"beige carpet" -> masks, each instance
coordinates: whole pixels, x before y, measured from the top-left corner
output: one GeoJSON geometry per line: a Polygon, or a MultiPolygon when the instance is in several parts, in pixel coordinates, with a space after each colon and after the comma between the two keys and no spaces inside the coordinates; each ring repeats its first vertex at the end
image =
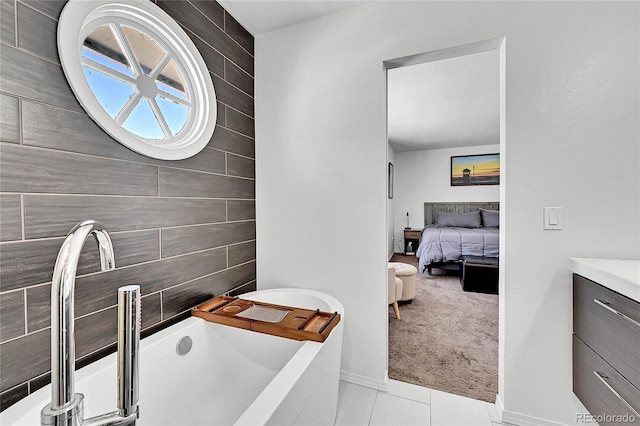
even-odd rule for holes
{"type": "MultiPolygon", "coordinates": [[[[416,279],[416,295],[411,304],[400,304],[401,320],[397,320],[390,306],[389,313],[389,378],[398,380],[493,403],[497,394],[498,326],[498,296],[494,295],[462,291],[458,277],[445,275],[431,276],[419,273],[416,279]]],[[[395,255],[392,260],[417,265],[417,257],[395,255]]]]}

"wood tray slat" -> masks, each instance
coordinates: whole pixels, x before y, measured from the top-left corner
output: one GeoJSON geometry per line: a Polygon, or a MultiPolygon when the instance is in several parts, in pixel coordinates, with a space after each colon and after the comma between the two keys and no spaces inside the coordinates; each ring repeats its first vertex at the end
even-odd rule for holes
{"type": "Polygon", "coordinates": [[[327,312],[273,304],[236,298],[227,296],[219,296],[195,307],[192,311],[192,315],[213,322],[263,333],[302,341],[309,340],[320,342],[324,342],[332,330],[340,322],[340,315],[336,312],[327,312]],[[278,323],[273,323],[247,318],[237,317],[237,314],[255,305],[262,306],[274,309],[288,311],[287,315],[278,323]]]}

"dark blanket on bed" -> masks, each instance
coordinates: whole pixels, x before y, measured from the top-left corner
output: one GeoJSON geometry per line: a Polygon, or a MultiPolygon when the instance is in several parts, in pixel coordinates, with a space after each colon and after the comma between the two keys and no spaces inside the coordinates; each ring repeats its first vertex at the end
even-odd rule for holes
{"type": "Polygon", "coordinates": [[[471,228],[443,227],[435,225],[431,225],[424,228],[420,244],[416,254],[420,259],[420,270],[422,271],[428,266],[434,263],[458,261],[464,256],[499,257],[499,229],[495,228],[471,228]]]}

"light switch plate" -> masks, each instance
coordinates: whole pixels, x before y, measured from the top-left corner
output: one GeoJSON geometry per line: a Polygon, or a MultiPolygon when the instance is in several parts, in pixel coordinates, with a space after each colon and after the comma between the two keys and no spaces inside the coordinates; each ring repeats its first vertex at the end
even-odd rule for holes
{"type": "Polygon", "coordinates": [[[544,207],[544,230],[561,230],[563,226],[562,207],[544,207]]]}

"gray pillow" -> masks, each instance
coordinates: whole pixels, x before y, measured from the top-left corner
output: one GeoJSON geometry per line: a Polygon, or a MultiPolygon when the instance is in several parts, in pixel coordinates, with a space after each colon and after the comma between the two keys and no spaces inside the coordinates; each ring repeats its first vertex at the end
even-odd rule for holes
{"type": "Polygon", "coordinates": [[[499,211],[481,209],[480,211],[482,219],[482,224],[484,227],[497,228],[499,227],[499,211]]]}
{"type": "Polygon", "coordinates": [[[477,210],[472,212],[466,213],[458,213],[438,212],[436,219],[436,224],[440,226],[457,227],[473,228],[477,228],[481,227],[481,221],[480,212],[481,211],[477,210]]]}

